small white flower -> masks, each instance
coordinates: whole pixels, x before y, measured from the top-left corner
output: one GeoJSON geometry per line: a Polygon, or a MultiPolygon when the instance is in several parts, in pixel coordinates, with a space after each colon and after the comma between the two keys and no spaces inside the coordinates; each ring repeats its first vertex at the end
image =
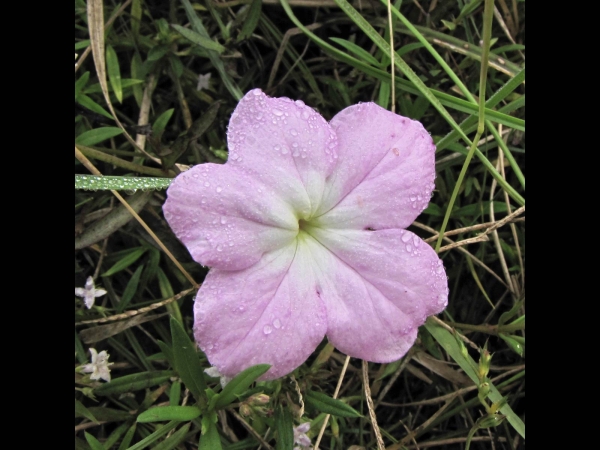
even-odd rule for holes
{"type": "Polygon", "coordinates": [[[81,370],[85,373],[92,373],[90,377],[93,380],[97,380],[102,379],[108,382],[111,380],[110,370],[108,366],[109,366],[115,363],[109,363],[108,360],[109,356],[106,351],[101,351],[99,354],[94,348],[90,348],[89,350],[91,354],[91,363],[84,366],[81,370]]]}
{"type": "Polygon", "coordinates": [[[294,450],[308,450],[312,449],[310,438],[306,434],[310,428],[310,422],[305,422],[298,426],[293,428],[294,438],[294,443],[298,445],[294,447],[294,450]]]}
{"type": "Polygon", "coordinates": [[[232,379],[233,378],[225,376],[220,373],[217,368],[213,366],[204,370],[205,373],[209,376],[215,378],[220,378],[220,383],[223,389],[232,379]]]}
{"type": "Polygon", "coordinates": [[[208,89],[209,87],[209,81],[211,77],[211,73],[210,72],[206,74],[199,74],[198,79],[197,90],[200,91],[203,89],[208,89]]]}
{"type": "Polygon", "coordinates": [[[94,306],[95,298],[106,294],[108,292],[103,289],[96,289],[94,283],[93,279],[90,275],[86,281],[84,288],[75,288],[75,295],[83,298],[85,304],[88,309],[94,306]]]}

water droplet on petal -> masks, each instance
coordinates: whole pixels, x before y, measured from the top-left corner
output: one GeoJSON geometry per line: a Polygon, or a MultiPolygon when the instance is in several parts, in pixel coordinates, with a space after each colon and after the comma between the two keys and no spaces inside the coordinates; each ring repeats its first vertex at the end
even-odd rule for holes
{"type": "Polygon", "coordinates": [[[272,327],[270,325],[266,325],[263,327],[263,331],[265,335],[267,335],[271,333],[272,331],[272,327]]]}
{"type": "Polygon", "coordinates": [[[293,128],[290,132],[291,135],[293,136],[297,136],[298,134],[298,132],[294,129],[293,128]]]}
{"type": "Polygon", "coordinates": [[[204,184],[205,187],[209,187],[210,185],[210,184],[207,180],[204,184]]]}
{"type": "Polygon", "coordinates": [[[409,244],[407,244],[406,247],[405,246],[407,252],[411,253],[412,251],[412,246],[409,244]]]}
{"type": "Polygon", "coordinates": [[[220,186],[216,188],[216,192],[219,193],[222,191],[222,186],[221,188],[220,186]]]}
{"type": "Polygon", "coordinates": [[[303,108],[304,108],[305,104],[302,100],[296,100],[295,103],[298,107],[303,108]]]}
{"type": "Polygon", "coordinates": [[[219,244],[217,247],[217,251],[220,252],[222,252],[223,248],[222,249],[222,245],[219,244]]]}
{"type": "Polygon", "coordinates": [[[411,238],[411,234],[407,232],[404,232],[401,238],[402,242],[407,243],[411,238]]]}
{"type": "Polygon", "coordinates": [[[273,326],[277,329],[281,328],[281,323],[279,319],[275,319],[273,322],[273,326]]]}
{"type": "Polygon", "coordinates": [[[283,114],[284,113],[280,110],[275,108],[272,111],[272,113],[276,116],[282,116],[283,114]]]}

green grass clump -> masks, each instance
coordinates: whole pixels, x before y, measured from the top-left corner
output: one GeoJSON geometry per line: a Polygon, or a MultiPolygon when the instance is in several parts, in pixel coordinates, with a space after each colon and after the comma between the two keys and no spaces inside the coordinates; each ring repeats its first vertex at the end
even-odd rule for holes
{"type": "Polygon", "coordinates": [[[76,449],[292,449],[294,427],[309,420],[313,446],[324,423],[321,449],[376,448],[510,449],[524,448],[525,384],[525,276],[524,1],[393,2],[388,14],[387,2],[263,0],[145,2],[132,0],[123,3],[75,0],[75,77],[76,219],[75,286],[83,287],[88,276],[107,292],[88,310],[78,296],[75,303],[76,397],[76,449]],[[367,364],[346,357],[324,341],[306,363],[289,376],[270,382],[255,382],[268,366],[249,367],[222,390],[218,379],[204,374],[209,362],[190,339],[194,293],[208,271],[193,261],[161,217],[167,182],[190,165],[227,161],[226,126],[239,98],[251,88],[260,88],[269,95],[303,100],[328,119],[349,105],[368,100],[422,122],[437,143],[436,188],[429,206],[410,228],[439,251],[449,278],[449,306],[439,318],[430,318],[420,330],[417,343],[403,359],[389,364],[367,364]],[[93,380],[80,368],[90,362],[89,348],[108,351],[112,381],[93,380]],[[365,394],[363,371],[369,378],[369,394],[365,394]],[[390,46],[390,16],[393,33],[393,55],[390,46]],[[115,194],[126,199],[130,207],[123,206],[115,194]]]}

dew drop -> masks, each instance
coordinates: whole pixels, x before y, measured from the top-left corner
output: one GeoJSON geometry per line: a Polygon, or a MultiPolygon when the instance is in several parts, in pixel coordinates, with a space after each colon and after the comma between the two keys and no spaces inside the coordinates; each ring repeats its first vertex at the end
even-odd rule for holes
{"type": "Polygon", "coordinates": [[[220,186],[216,188],[216,192],[219,193],[222,191],[222,186],[221,188],[220,186]]]}
{"type": "Polygon", "coordinates": [[[406,243],[410,241],[411,237],[410,233],[406,232],[404,232],[401,238],[402,242],[406,243]]]}
{"type": "Polygon", "coordinates": [[[223,225],[227,223],[227,218],[224,216],[222,216],[220,220],[221,224],[223,224],[223,225]]]}
{"type": "Polygon", "coordinates": [[[416,248],[420,246],[421,240],[417,235],[413,236],[413,243],[416,248]]]}
{"type": "Polygon", "coordinates": [[[411,253],[413,248],[412,247],[410,244],[407,244],[406,247],[405,246],[407,252],[411,253]]]}
{"type": "Polygon", "coordinates": [[[294,129],[293,128],[290,132],[291,135],[293,136],[297,136],[298,134],[298,132],[294,129]]]}
{"type": "Polygon", "coordinates": [[[280,110],[275,108],[275,109],[272,110],[272,113],[276,116],[282,116],[283,114],[284,113],[280,110]]]}
{"type": "Polygon", "coordinates": [[[305,104],[302,100],[296,100],[295,103],[298,107],[303,108],[304,108],[305,104]]]}
{"type": "Polygon", "coordinates": [[[273,326],[277,329],[281,328],[281,323],[279,319],[275,319],[273,322],[273,326]]]}
{"type": "Polygon", "coordinates": [[[287,147],[285,146],[283,146],[282,149],[281,153],[284,155],[288,153],[289,151],[287,147]]]}
{"type": "Polygon", "coordinates": [[[266,325],[263,327],[263,331],[265,335],[267,335],[271,333],[272,331],[272,327],[270,325],[266,325]]]}
{"type": "Polygon", "coordinates": [[[222,249],[222,245],[219,244],[217,247],[217,251],[220,252],[222,252],[223,248],[222,249]]]}
{"type": "Polygon", "coordinates": [[[210,185],[210,184],[207,180],[204,184],[205,187],[209,187],[210,185]]]}
{"type": "Polygon", "coordinates": [[[282,150],[280,149],[282,148],[278,145],[276,145],[272,148],[276,151],[282,150]]]}

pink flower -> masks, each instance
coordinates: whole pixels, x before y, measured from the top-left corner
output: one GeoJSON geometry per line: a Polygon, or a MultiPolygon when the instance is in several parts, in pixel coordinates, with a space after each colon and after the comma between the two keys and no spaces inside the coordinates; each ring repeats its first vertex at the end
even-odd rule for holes
{"type": "Polygon", "coordinates": [[[169,187],[164,210],[166,220],[197,262],[212,267],[196,297],[194,336],[209,360],[223,375],[233,376],[249,366],[265,362],[273,366],[261,379],[281,378],[302,364],[325,337],[340,351],[357,358],[380,363],[397,360],[409,350],[426,318],[443,310],[447,303],[448,286],[443,264],[431,247],[406,229],[427,205],[434,187],[434,143],[420,123],[392,113],[370,102],[345,108],[329,122],[301,101],[269,97],[257,88],[246,94],[232,114],[228,131],[229,160],[225,165],[200,164],[179,175],[169,187]]]}

